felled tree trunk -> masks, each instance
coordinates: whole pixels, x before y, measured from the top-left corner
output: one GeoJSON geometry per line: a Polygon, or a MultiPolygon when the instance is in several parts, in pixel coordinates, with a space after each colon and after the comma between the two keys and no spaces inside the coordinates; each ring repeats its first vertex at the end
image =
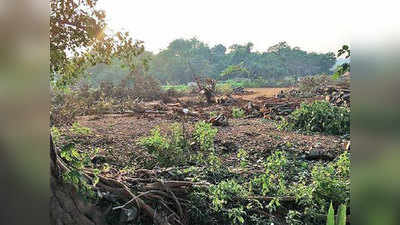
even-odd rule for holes
{"type": "Polygon", "coordinates": [[[50,183],[51,187],[50,210],[50,224],[55,225],[106,225],[107,223],[101,209],[82,198],[72,185],[63,182],[62,175],[62,169],[59,165],[56,152],[51,135],[50,136],[50,183]]]}

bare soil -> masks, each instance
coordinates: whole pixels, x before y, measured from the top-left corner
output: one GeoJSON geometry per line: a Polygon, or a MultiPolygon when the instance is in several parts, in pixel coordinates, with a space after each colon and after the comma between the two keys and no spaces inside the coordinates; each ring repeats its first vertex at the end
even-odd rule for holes
{"type": "MultiPolygon", "coordinates": [[[[231,117],[231,109],[235,106],[244,106],[250,101],[260,104],[264,101],[288,101],[284,99],[280,100],[272,97],[286,88],[255,88],[250,90],[256,93],[242,96],[233,96],[237,103],[225,106],[217,104],[209,105],[200,104],[190,105],[188,110],[197,112],[200,116],[194,116],[185,119],[185,125],[188,130],[193,129],[194,123],[200,120],[206,120],[211,112],[223,113],[229,117],[229,125],[225,127],[219,127],[215,142],[217,151],[229,162],[235,159],[237,151],[241,149],[247,150],[254,161],[265,159],[273,150],[282,149],[295,152],[301,155],[314,150],[323,151],[335,156],[341,153],[345,148],[347,141],[338,136],[319,134],[306,134],[290,131],[282,131],[277,128],[279,121],[260,118],[245,118],[235,119],[231,117]]],[[[77,137],[78,147],[82,150],[92,149],[96,147],[103,149],[102,153],[112,165],[119,167],[134,165],[147,168],[146,161],[152,156],[136,143],[140,138],[149,135],[151,129],[158,127],[163,131],[167,130],[172,123],[182,123],[184,117],[173,110],[167,110],[166,113],[158,114],[137,113],[133,114],[111,114],[99,116],[83,116],[78,118],[78,122],[83,126],[91,128],[92,134],[86,137],[77,137]]],[[[146,104],[152,107],[160,107],[161,102],[151,102],[146,104]]],[[[293,101],[311,101],[314,99],[289,99],[293,101]]],[[[186,96],[185,100],[197,101],[195,97],[188,99],[186,96]]],[[[68,133],[68,127],[63,127],[63,131],[68,133]]],[[[171,108],[168,104],[161,107],[171,108]]]]}

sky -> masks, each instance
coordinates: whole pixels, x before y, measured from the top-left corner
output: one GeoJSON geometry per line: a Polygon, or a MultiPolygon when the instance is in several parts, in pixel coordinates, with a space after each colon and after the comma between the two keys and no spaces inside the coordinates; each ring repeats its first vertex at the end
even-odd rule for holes
{"type": "Polygon", "coordinates": [[[133,38],[144,41],[146,49],[156,53],[166,48],[171,41],[180,38],[190,38],[195,37],[211,46],[221,43],[227,47],[233,44],[244,44],[248,42],[253,42],[255,51],[265,51],[271,46],[281,41],[287,41],[289,45],[293,47],[297,46],[304,50],[321,53],[336,52],[344,44],[350,44],[351,35],[354,31],[354,17],[357,25],[361,30],[369,30],[369,26],[381,18],[385,13],[377,11],[373,4],[363,3],[361,12],[374,12],[375,17],[357,20],[354,16],[358,11],[350,11],[349,1],[340,0],[332,1],[310,0],[304,1],[292,0],[248,0],[244,1],[230,0],[116,0],[99,0],[98,6],[106,11],[107,20],[110,28],[115,31],[129,31],[133,38]]]}

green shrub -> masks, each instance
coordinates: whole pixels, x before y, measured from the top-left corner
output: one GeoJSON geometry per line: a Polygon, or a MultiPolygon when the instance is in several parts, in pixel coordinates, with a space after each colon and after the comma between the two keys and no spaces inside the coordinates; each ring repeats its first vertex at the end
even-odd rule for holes
{"type": "Polygon", "coordinates": [[[258,177],[253,180],[253,184],[260,189],[260,193],[265,196],[267,195],[271,197],[277,197],[269,202],[267,207],[271,212],[276,210],[280,205],[279,199],[278,197],[287,196],[289,191],[287,186],[288,178],[288,174],[289,162],[287,158],[285,153],[281,151],[275,151],[272,155],[268,157],[265,163],[265,173],[258,177]]]}
{"type": "Polygon", "coordinates": [[[346,152],[339,156],[339,157],[336,161],[329,163],[326,165],[317,164],[317,165],[313,167],[311,174],[312,184],[314,191],[314,201],[320,204],[325,204],[330,201],[331,201],[337,205],[345,203],[349,201],[350,197],[350,181],[349,177],[350,173],[350,163],[349,154],[350,153],[346,152]]]}
{"type": "Polygon", "coordinates": [[[209,117],[212,118],[217,116],[219,114],[217,112],[213,111],[212,110],[209,114],[209,117]]]}
{"type": "Polygon", "coordinates": [[[240,159],[240,167],[245,168],[248,164],[248,160],[249,156],[248,152],[243,149],[239,149],[238,153],[237,154],[237,158],[240,159]]]}
{"type": "Polygon", "coordinates": [[[92,133],[90,132],[92,132],[90,128],[82,126],[77,122],[74,122],[71,128],[70,129],[71,132],[78,135],[88,135],[92,133]]]}
{"type": "Polygon", "coordinates": [[[185,162],[186,160],[185,154],[188,147],[188,143],[183,134],[182,128],[177,124],[175,124],[171,127],[168,135],[162,135],[160,129],[158,128],[151,130],[151,135],[140,139],[139,144],[148,150],[152,154],[156,157],[161,166],[170,166],[180,164],[185,162]]]}
{"type": "Polygon", "coordinates": [[[345,108],[334,106],[325,101],[316,101],[310,104],[302,103],[299,109],[295,110],[293,113],[283,120],[279,127],[292,130],[300,130],[314,132],[322,132],[337,135],[341,135],[350,133],[350,110],[345,108]]]}
{"type": "Polygon", "coordinates": [[[242,109],[234,107],[232,109],[232,116],[235,118],[243,118],[245,114],[245,113],[242,109]]]}
{"type": "Polygon", "coordinates": [[[53,126],[50,128],[50,132],[52,136],[54,142],[56,143],[60,140],[61,134],[60,130],[57,127],[53,126]]]}
{"type": "Polygon", "coordinates": [[[223,181],[216,185],[214,185],[209,188],[210,196],[212,203],[212,208],[217,212],[222,212],[225,217],[226,215],[233,224],[242,224],[245,222],[243,217],[246,213],[241,205],[237,203],[237,198],[244,198],[247,196],[247,192],[242,185],[238,184],[235,180],[229,180],[227,181],[223,181]]]}
{"type": "Polygon", "coordinates": [[[214,139],[217,133],[218,129],[216,128],[212,128],[212,124],[201,121],[202,122],[197,122],[195,125],[195,129],[193,134],[194,138],[198,143],[200,147],[200,150],[205,151],[213,151],[214,149],[214,139]]]}
{"type": "Polygon", "coordinates": [[[89,167],[93,167],[91,160],[98,152],[99,150],[97,147],[94,151],[86,153],[87,152],[81,152],[76,149],[72,143],[63,146],[60,153],[60,157],[64,159],[70,165],[70,169],[64,172],[63,172],[62,176],[65,182],[69,183],[74,186],[77,191],[85,198],[96,198],[96,192],[92,189],[95,187],[99,180],[98,174],[101,172],[97,169],[93,169],[93,173],[94,175],[93,179],[87,179],[84,174],[83,169],[89,167]]]}

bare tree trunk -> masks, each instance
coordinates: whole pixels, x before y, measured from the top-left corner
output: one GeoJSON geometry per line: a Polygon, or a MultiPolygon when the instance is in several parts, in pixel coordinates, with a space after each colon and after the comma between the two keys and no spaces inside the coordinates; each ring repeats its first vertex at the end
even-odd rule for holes
{"type": "Polygon", "coordinates": [[[50,136],[50,170],[51,174],[50,181],[51,188],[50,209],[50,224],[55,225],[106,225],[107,223],[101,209],[89,202],[86,202],[79,194],[72,185],[63,182],[61,169],[58,164],[56,150],[53,143],[51,135],[50,136]]]}

